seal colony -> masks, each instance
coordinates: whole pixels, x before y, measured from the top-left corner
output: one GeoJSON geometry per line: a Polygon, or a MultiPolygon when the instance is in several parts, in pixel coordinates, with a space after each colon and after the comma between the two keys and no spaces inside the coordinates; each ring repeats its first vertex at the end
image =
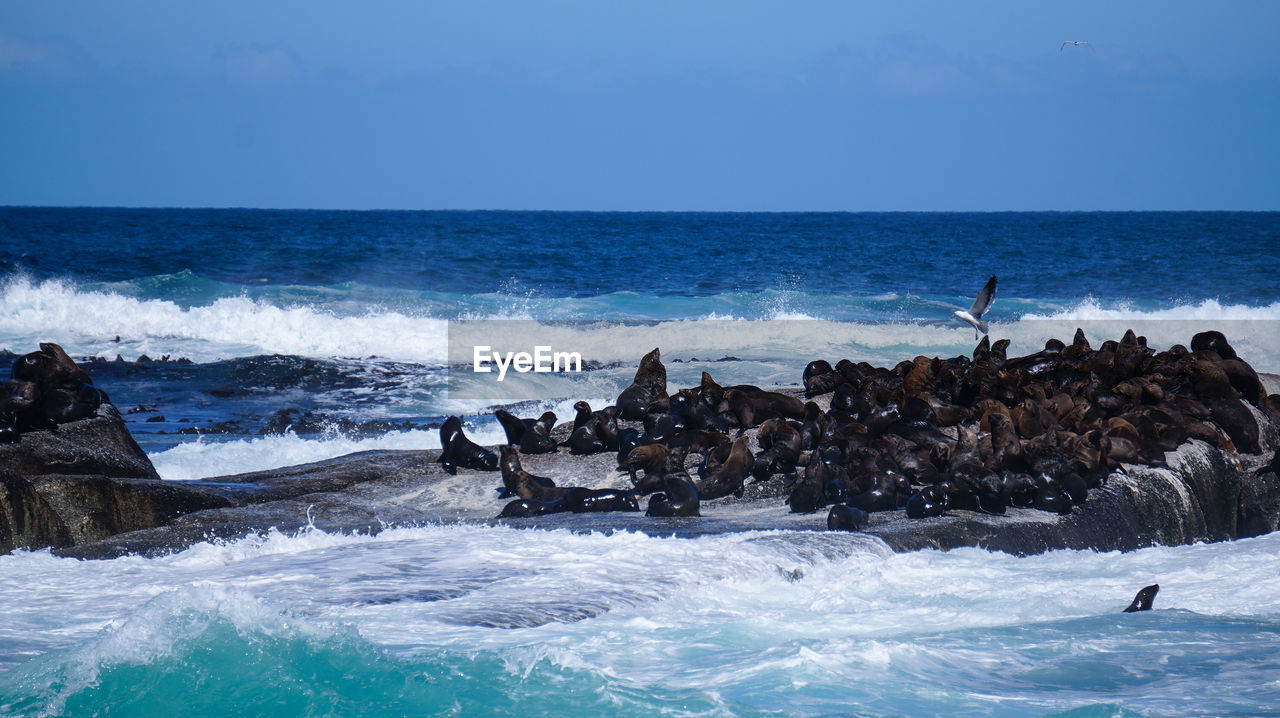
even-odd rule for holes
{"type": "MultiPolygon", "coordinates": [[[[1267,395],[1258,376],[1218,331],[1201,332],[1184,345],[1157,352],[1131,330],[1094,348],[1080,329],[1069,344],[1052,338],[1041,351],[1021,357],[1005,356],[1009,341],[983,338],[970,357],[918,357],[889,368],[849,361],[812,360],[803,370],[804,398],[747,385],[723,387],[704,371],[700,385],[669,394],[658,348],[643,356],[632,384],[621,392],[615,405],[596,411],[579,401],[570,439],[550,449],[576,455],[617,451],[618,468],[629,476],[629,486],[615,490],[556,486],[555,477],[521,476],[518,457],[525,444],[518,430],[554,426],[554,415],[522,420],[500,415],[509,440],[502,463],[504,495],[519,496],[499,513],[504,518],[568,511],[639,511],[638,498],[649,495],[648,516],[700,516],[708,503],[743,494],[745,488],[759,483],[784,499],[790,512],[809,513],[829,508],[828,529],[859,530],[873,512],[902,511],[910,518],[945,517],[958,510],[1001,516],[1012,506],[1068,515],[1116,470],[1128,465],[1164,466],[1166,453],[1195,438],[1227,452],[1260,453],[1262,426],[1280,420],[1280,395],[1267,395]],[[606,492],[599,501],[584,501],[590,491],[606,492]]],[[[491,453],[467,441],[456,416],[442,430],[441,461],[479,470],[498,470],[491,453]]],[[[1254,503],[1236,508],[1249,535],[1269,530],[1271,522],[1254,503]]],[[[550,432],[541,430],[535,451],[547,451],[550,432]]]]}
{"type": "Polygon", "coordinates": [[[1190,346],[1156,352],[1131,332],[1094,349],[1079,331],[1071,345],[1051,339],[1041,352],[1008,358],[1008,341],[981,342],[971,357],[918,358],[887,368],[849,361],[812,360],[801,373],[804,389],[723,386],[705,372],[696,386],[669,391],[658,349],[647,354],[626,394],[633,419],[622,418],[621,401],[598,410],[578,401],[573,421],[557,425],[553,413],[527,419],[503,416],[507,441],[490,448],[468,440],[459,416],[443,421],[440,450],[362,452],[309,464],[189,481],[163,481],[130,434],[120,413],[56,344],[17,358],[0,400],[8,435],[0,445],[0,551],[49,548],[59,555],[101,559],[134,553],[158,555],[216,537],[231,539],[270,529],[377,532],[385,527],[444,522],[510,522],[518,526],[580,530],[628,530],[689,537],[722,532],[783,529],[853,531],[894,551],[975,546],[1024,556],[1056,548],[1118,550],[1255,536],[1273,531],[1280,515],[1279,376],[1258,376],[1217,331],[1193,336],[1190,346]],[[500,488],[478,480],[488,470],[501,476],[500,488]]]}

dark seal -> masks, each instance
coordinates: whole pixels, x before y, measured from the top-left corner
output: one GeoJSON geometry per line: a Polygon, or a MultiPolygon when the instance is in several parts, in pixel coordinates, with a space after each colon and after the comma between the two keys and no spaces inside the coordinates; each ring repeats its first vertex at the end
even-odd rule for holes
{"type": "Polygon", "coordinates": [[[742,495],[744,481],[749,474],[754,461],[746,435],[736,439],[733,443],[728,457],[715,473],[697,482],[696,487],[701,499],[712,500],[731,495],[742,495]]]}
{"type": "Polygon", "coordinates": [[[667,394],[667,379],[665,367],[661,362],[659,349],[655,348],[642,358],[632,384],[621,392],[616,403],[619,408],[621,418],[628,420],[643,420],[648,413],[667,413],[670,409],[670,400],[667,394]]]}
{"type": "Polygon", "coordinates": [[[547,411],[542,414],[538,420],[526,426],[520,442],[520,452],[526,454],[547,453],[556,451],[557,443],[551,436],[557,418],[555,412],[547,411]]]}
{"type": "Polygon", "coordinates": [[[442,447],[440,456],[437,460],[449,474],[456,474],[458,467],[487,471],[496,471],[499,467],[498,456],[491,451],[474,443],[464,435],[460,418],[456,416],[449,416],[440,429],[442,447]]]}
{"type": "Polygon", "coordinates": [[[696,487],[687,474],[682,471],[673,471],[663,475],[663,492],[654,494],[647,508],[646,515],[654,517],[700,517],[699,495],[696,487]]]}
{"type": "Polygon", "coordinates": [[[1131,612],[1151,610],[1154,599],[1159,590],[1159,584],[1153,584],[1142,589],[1138,592],[1132,602],[1123,612],[1131,612]]]}
{"type": "Polygon", "coordinates": [[[866,525],[869,515],[866,511],[847,505],[839,504],[831,507],[828,516],[827,524],[828,530],[859,531],[866,525]]]}
{"type": "Polygon", "coordinates": [[[605,489],[590,489],[582,487],[571,487],[566,490],[562,500],[562,504],[566,510],[577,513],[621,511],[640,511],[635,492],[627,490],[605,489]]]}

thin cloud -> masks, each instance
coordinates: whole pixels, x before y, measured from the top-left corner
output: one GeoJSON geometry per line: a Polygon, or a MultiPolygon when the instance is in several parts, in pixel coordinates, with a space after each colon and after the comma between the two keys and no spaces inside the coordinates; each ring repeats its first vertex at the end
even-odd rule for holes
{"type": "Polygon", "coordinates": [[[288,82],[298,74],[298,63],[293,53],[287,49],[279,46],[234,46],[218,51],[217,58],[229,80],[247,84],[278,84],[288,82]]]}
{"type": "Polygon", "coordinates": [[[47,59],[50,54],[47,48],[26,41],[21,39],[0,34],[0,70],[8,70],[16,67],[41,63],[47,59]]]}

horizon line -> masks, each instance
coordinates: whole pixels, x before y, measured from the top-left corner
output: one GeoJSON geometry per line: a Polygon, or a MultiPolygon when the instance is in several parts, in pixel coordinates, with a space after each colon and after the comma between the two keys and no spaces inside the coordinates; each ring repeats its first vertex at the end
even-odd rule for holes
{"type": "Polygon", "coordinates": [[[895,209],[891,210],[859,209],[764,209],[757,210],[727,209],[575,209],[553,208],[394,208],[280,207],[237,205],[214,206],[150,205],[100,205],[54,204],[48,205],[0,204],[0,210],[94,210],[239,211],[290,212],[377,212],[520,213],[632,214],[1019,214],[1180,213],[1278,213],[1280,209],[1152,209],[1148,208],[1136,209],[895,209]]]}

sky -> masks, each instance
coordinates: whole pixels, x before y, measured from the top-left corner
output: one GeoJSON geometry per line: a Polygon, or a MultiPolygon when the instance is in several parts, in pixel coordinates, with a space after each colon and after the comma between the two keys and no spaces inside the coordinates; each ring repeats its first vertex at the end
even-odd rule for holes
{"type": "Polygon", "coordinates": [[[52,0],[0,3],[0,205],[328,208],[805,211],[1076,210],[1279,210],[1280,204],[1280,3],[1269,0],[1200,1],[834,2],[668,1],[244,2],[52,0]]]}

